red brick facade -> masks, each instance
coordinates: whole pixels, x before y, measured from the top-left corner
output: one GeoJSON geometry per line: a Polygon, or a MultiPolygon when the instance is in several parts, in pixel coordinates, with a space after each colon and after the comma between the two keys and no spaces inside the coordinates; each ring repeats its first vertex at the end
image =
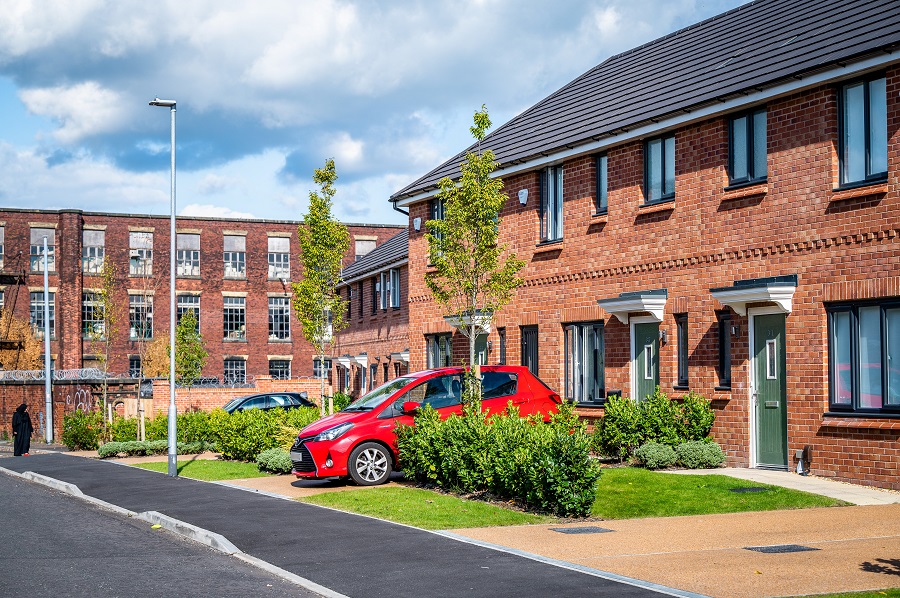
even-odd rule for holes
{"type": "MultiPolygon", "coordinates": [[[[115,297],[119,308],[119,324],[113,334],[109,372],[121,374],[129,370],[129,356],[139,355],[139,343],[129,337],[129,293],[148,293],[154,295],[153,336],[169,335],[169,286],[170,226],[168,217],[80,212],[76,210],[33,211],[0,209],[0,225],[4,227],[3,274],[26,273],[25,284],[17,285],[6,279],[2,289],[5,307],[24,319],[29,319],[29,291],[43,291],[43,273],[29,271],[30,228],[40,226],[56,229],[56,271],[50,271],[49,286],[55,294],[55,335],[51,343],[51,352],[57,369],[79,369],[100,349],[82,334],[82,292],[102,287],[100,277],[82,272],[82,235],[85,228],[105,231],[105,254],[118,268],[115,297]],[[129,275],[129,234],[136,231],[153,232],[153,277],[129,275]]],[[[299,274],[296,234],[298,222],[177,217],[176,231],[200,234],[200,276],[177,276],[176,292],[200,294],[200,331],[209,355],[202,375],[223,378],[224,358],[231,356],[245,360],[247,377],[269,376],[269,360],[289,360],[293,378],[313,375],[313,348],[303,339],[301,327],[292,310],[290,314],[290,339],[272,342],[269,337],[269,296],[289,297],[290,285],[268,277],[268,239],[271,234],[290,238],[290,273],[294,280],[299,274]],[[246,338],[239,341],[225,340],[223,332],[223,299],[225,295],[245,297],[246,338]],[[223,246],[225,234],[245,237],[246,277],[238,279],[224,277],[223,246]]],[[[349,224],[351,245],[344,263],[352,264],[356,252],[354,238],[377,242],[376,246],[397,233],[398,226],[349,224]]]]}
{"type": "MultiPolygon", "coordinates": [[[[787,441],[788,467],[796,466],[795,451],[810,446],[812,474],[900,489],[900,420],[884,415],[839,418],[829,414],[828,335],[827,302],[900,296],[900,66],[887,68],[888,181],[839,191],[839,85],[824,85],[767,101],[767,181],[753,185],[728,189],[729,113],[667,131],[675,134],[675,201],[647,206],[644,197],[644,139],[608,146],[608,213],[594,216],[595,162],[592,154],[563,161],[564,233],[560,243],[539,245],[539,170],[505,176],[505,190],[510,198],[502,212],[501,238],[527,264],[521,274],[525,281],[510,304],[494,316],[490,362],[499,360],[497,328],[505,328],[507,363],[520,363],[520,327],[538,326],[539,376],[554,389],[565,388],[564,323],[595,321],[604,322],[606,388],[631,393],[632,373],[630,329],[596,303],[634,290],[668,289],[661,329],[669,339],[659,348],[659,380],[663,392],[680,397],[687,389],[676,388],[677,351],[675,314],[688,314],[688,388],[712,399],[717,416],[713,434],[726,450],[730,466],[752,466],[751,358],[748,339],[754,307],[772,307],[772,303],[753,304],[745,317],[722,305],[709,291],[745,280],[796,274],[798,281],[786,319],[787,441]],[[729,312],[736,333],[731,346],[731,389],[719,388],[717,312],[729,312]],[[520,205],[516,194],[528,190],[527,205],[520,205]]],[[[426,335],[451,331],[424,284],[427,250],[423,231],[409,230],[410,369],[422,369],[426,362],[426,335]]],[[[429,201],[409,204],[410,218],[429,219],[429,201]]],[[[466,359],[467,339],[454,335],[454,363],[466,359]]],[[[602,414],[602,408],[582,408],[589,419],[602,414]]]]}

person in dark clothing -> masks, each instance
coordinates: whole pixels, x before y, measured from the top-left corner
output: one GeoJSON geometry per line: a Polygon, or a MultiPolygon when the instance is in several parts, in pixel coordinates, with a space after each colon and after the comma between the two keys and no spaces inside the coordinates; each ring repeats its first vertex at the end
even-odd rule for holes
{"type": "Polygon", "coordinates": [[[14,441],[14,456],[27,456],[30,449],[30,440],[33,432],[33,428],[26,404],[22,404],[16,410],[12,419],[12,426],[14,441]]]}

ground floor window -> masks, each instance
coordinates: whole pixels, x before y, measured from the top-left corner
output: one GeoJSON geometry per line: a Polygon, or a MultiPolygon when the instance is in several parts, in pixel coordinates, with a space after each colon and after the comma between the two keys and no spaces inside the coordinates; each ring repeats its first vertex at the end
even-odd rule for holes
{"type": "Polygon", "coordinates": [[[269,359],[269,373],[272,378],[278,380],[289,380],[291,377],[291,361],[284,359],[269,359]]]}
{"type": "Polygon", "coordinates": [[[133,378],[138,378],[142,377],[142,365],[140,356],[133,356],[129,356],[129,376],[133,378]]]}
{"type": "Polygon", "coordinates": [[[313,364],[314,376],[316,379],[327,378],[332,366],[332,360],[328,358],[324,359],[324,369],[322,365],[322,360],[319,358],[313,358],[313,364]]]}
{"type": "Polygon", "coordinates": [[[565,326],[565,348],[566,398],[578,402],[601,402],[605,400],[604,338],[602,321],[589,323],[570,324],[565,326]]]}
{"type": "Polygon", "coordinates": [[[229,384],[242,383],[246,383],[246,360],[239,358],[226,358],[224,361],[224,381],[229,384]]]}
{"type": "Polygon", "coordinates": [[[829,335],[829,370],[830,406],[833,411],[900,412],[900,300],[895,298],[889,301],[829,306],[828,311],[829,335]]]}
{"type": "Polygon", "coordinates": [[[452,334],[427,335],[427,368],[433,368],[448,367],[451,365],[452,353],[452,334]]]}

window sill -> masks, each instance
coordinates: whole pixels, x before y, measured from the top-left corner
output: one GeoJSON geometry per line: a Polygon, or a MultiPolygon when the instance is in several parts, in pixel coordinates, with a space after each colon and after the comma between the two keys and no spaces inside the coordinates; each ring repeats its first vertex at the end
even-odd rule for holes
{"type": "Polygon", "coordinates": [[[290,338],[286,339],[277,339],[269,338],[267,343],[290,343],[292,342],[290,338]]]}
{"type": "Polygon", "coordinates": [[[604,211],[605,212],[600,212],[591,214],[591,224],[604,223],[608,223],[608,212],[604,211]]]}
{"type": "Polygon", "coordinates": [[[246,338],[241,339],[233,338],[223,338],[223,342],[228,343],[244,343],[248,342],[246,338]]]}
{"type": "Polygon", "coordinates": [[[687,385],[673,385],[672,389],[676,391],[689,391],[690,387],[687,385]]]}
{"type": "Polygon", "coordinates": [[[198,275],[176,275],[176,279],[193,279],[200,280],[202,276],[198,275]]]}
{"type": "Polygon", "coordinates": [[[716,386],[715,388],[714,386],[714,391],[719,392],[731,392],[733,387],[729,386],[716,386]]]}
{"type": "Polygon", "coordinates": [[[875,183],[865,183],[861,185],[846,186],[833,189],[829,198],[829,202],[837,202],[870,196],[881,195],[885,195],[888,191],[888,185],[886,181],[882,181],[875,183]]]}
{"type": "Polygon", "coordinates": [[[833,428],[864,429],[887,430],[900,430],[900,413],[882,413],[878,414],[868,413],[844,412],[825,412],[821,427],[833,428]]]}
{"type": "Polygon", "coordinates": [[[724,189],[722,201],[727,201],[740,199],[757,196],[766,195],[768,191],[768,187],[767,182],[763,181],[764,182],[729,186],[724,189]]]}
{"type": "Polygon", "coordinates": [[[553,241],[546,241],[536,244],[534,252],[536,254],[543,253],[547,253],[557,251],[561,251],[563,247],[563,240],[555,240],[553,241]]]}
{"type": "Polygon", "coordinates": [[[246,281],[248,277],[244,276],[240,277],[235,277],[231,276],[233,277],[223,277],[223,280],[230,281],[246,281]]]}
{"type": "Polygon", "coordinates": [[[640,205],[638,209],[640,215],[664,212],[669,211],[673,211],[675,207],[675,202],[674,198],[664,200],[651,203],[645,203],[640,205]]]}
{"type": "Polygon", "coordinates": [[[574,406],[579,409],[605,409],[605,401],[593,401],[589,402],[573,402],[574,406]]]}

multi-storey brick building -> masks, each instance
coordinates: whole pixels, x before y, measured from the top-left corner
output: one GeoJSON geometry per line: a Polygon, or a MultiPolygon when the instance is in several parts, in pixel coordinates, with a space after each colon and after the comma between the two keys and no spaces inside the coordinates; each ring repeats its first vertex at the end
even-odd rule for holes
{"type": "MultiPolygon", "coordinates": [[[[84,212],[76,210],[40,211],[0,209],[0,256],[4,276],[0,290],[4,307],[23,319],[30,319],[38,336],[43,331],[43,239],[48,239],[51,354],[56,369],[73,369],[97,365],[101,346],[91,338],[91,331],[102,332],[102,323],[97,320],[97,294],[104,284],[99,276],[104,257],[117,269],[114,295],[118,324],[111,334],[109,372],[136,373],[141,366],[142,349],[158,335],[169,336],[169,311],[170,223],[168,217],[84,212]]],[[[176,221],[176,317],[194,309],[209,357],[201,374],[223,380],[242,381],[249,377],[263,375],[281,378],[314,375],[313,348],[305,339],[290,303],[290,282],[299,275],[296,221],[236,220],[179,216],[176,221]]],[[[343,263],[348,266],[397,233],[400,227],[391,225],[348,224],[352,244],[343,263]]]]}
{"type": "Polygon", "coordinates": [[[338,390],[356,396],[409,371],[409,341],[408,330],[409,316],[408,289],[408,232],[403,230],[365,256],[343,270],[343,280],[337,291],[348,301],[347,328],[336,334],[333,343],[335,358],[325,366],[333,370],[333,383],[338,390]]]}
{"type": "MultiPolygon", "coordinates": [[[[494,151],[509,200],[502,211],[501,237],[527,265],[513,302],[495,316],[487,340],[489,360],[525,364],[579,405],[586,418],[602,414],[605,398],[620,393],[640,399],[657,387],[676,397],[693,390],[711,399],[717,415],[713,436],[726,448],[730,465],[793,469],[801,458],[812,473],[896,488],[900,487],[900,70],[900,3],[884,0],[868,2],[761,0],[740,7],[609,59],[496,130],[480,144],[494,151]]],[[[432,364],[448,344],[456,361],[463,361],[467,343],[446,324],[422,279],[428,268],[423,221],[441,214],[434,197],[440,177],[457,175],[462,152],[394,195],[390,201],[409,210],[410,363],[413,370],[432,364]]]]}

